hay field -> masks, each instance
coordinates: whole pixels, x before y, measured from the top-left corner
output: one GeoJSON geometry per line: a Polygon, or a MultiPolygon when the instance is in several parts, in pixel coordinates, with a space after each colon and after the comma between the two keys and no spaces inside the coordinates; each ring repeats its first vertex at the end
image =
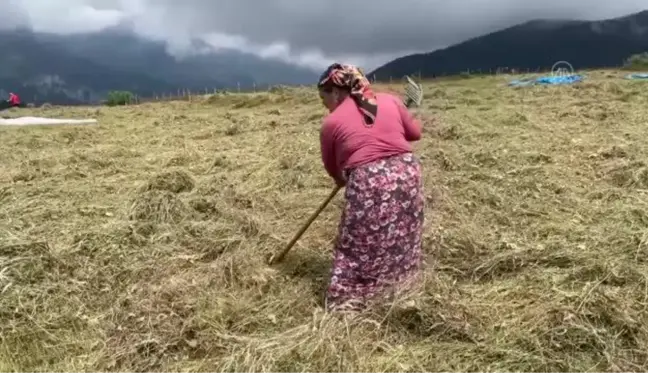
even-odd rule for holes
{"type": "Polygon", "coordinates": [[[648,365],[648,84],[621,80],[619,72],[595,72],[582,85],[515,89],[504,86],[508,78],[490,77],[426,83],[426,99],[418,114],[425,117],[424,139],[415,146],[424,163],[427,200],[425,243],[427,262],[425,290],[411,302],[353,319],[325,315],[320,307],[342,200],[339,194],[280,265],[271,268],[263,261],[282,248],[333,187],[319,160],[318,126],[324,111],[315,92],[296,89],[270,93],[216,96],[187,102],[153,103],[121,108],[48,108],[10,114],[99,118],[98,127],[0,128],[0,370],[225,371],[608,371],[646,371],[648,365]]]}

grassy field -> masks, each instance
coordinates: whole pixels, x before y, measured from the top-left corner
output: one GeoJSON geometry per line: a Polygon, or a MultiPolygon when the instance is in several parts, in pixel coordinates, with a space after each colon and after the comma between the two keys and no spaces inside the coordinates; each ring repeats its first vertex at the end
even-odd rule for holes
{"type": "Polygon", "coordinates": [[[280,266],[268,267],[266,257],[282,248],[333,188],[319,159],[319,124],[324,111],[315,92],[306,89],[243,95],[223,95],[180,102],[113,108],[49,108],[10,113],[14,116],[97,117],[99,127],[0,127],[0,370],[239,371],[586,371],[646,371],[648,362],[648,84],[621,80],[622,72],[593,72],[585,82],[575,86],[511,89],[503,76],[426,83],[426,100],[417,113],[425,119],[424,139],[415,146],[424,164],[427,201],[424,248],[427,258],[424,290],[406,307],[385,308],[352,320],[325,314],[321,307],[342,200],[341,192],[319,217],[280,266]]]}

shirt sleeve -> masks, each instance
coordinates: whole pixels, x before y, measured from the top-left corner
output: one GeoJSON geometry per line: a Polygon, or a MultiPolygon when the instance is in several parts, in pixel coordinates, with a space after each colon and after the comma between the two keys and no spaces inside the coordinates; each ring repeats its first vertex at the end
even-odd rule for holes
{"type": "Polygon", "coordinates": [[[396,102],[404,128],[405,137],[407,141],[417,141],[421,139],[421,124],[419,120],[413,117],[408,108],[397,98],[394,98],[396,102]]]}
{"type": "Polygon", "coordinates": [[[325,119],[320,130],[320,141],[322,161],[325,169],[329,175],[333,178],[338,185],[344,185],[344,181],[342,177],[341,171],[338,166],[335,149],[336,123],[328,119],[325,119]]]}

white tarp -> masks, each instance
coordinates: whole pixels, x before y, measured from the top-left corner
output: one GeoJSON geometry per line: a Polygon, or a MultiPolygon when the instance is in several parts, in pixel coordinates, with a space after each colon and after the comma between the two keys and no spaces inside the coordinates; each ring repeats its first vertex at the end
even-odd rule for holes
{"type": "Polygon", "coordinates": [[[57,119],[53,118],[33,117],[22,117],[18,118],[5,119],[0,118],[0,126],[4,125],[7,126],[17,126],[40,125],[51,125],[74,124],[96,124],[98,120],[94,119],[57,119]]]}

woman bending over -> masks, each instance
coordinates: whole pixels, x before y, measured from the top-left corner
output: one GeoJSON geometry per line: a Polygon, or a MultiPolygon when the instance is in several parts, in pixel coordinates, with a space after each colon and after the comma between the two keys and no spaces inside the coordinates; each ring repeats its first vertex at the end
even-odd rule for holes
{"type": "Polygon", "coordinates": [[[417,281],[422,259],[421,244],[424,219],[424,200],[420,161],[412,152],[411,141],[418,141],[421,136],[421,125],[409,112],[399,98],[389,94],[372,92],[369,81],[356,66],[337,64],[330,65],[320,78],[318,89],[323,103],[330,112],[323,120],[320,135],[322,160],[329,175],[341,186],[345,186],[346,203],[340,223],[330,281],[326,295],[327,310],[362,310],[372,298],[389,295],[392,290],[401,289],[417,281]]]}

